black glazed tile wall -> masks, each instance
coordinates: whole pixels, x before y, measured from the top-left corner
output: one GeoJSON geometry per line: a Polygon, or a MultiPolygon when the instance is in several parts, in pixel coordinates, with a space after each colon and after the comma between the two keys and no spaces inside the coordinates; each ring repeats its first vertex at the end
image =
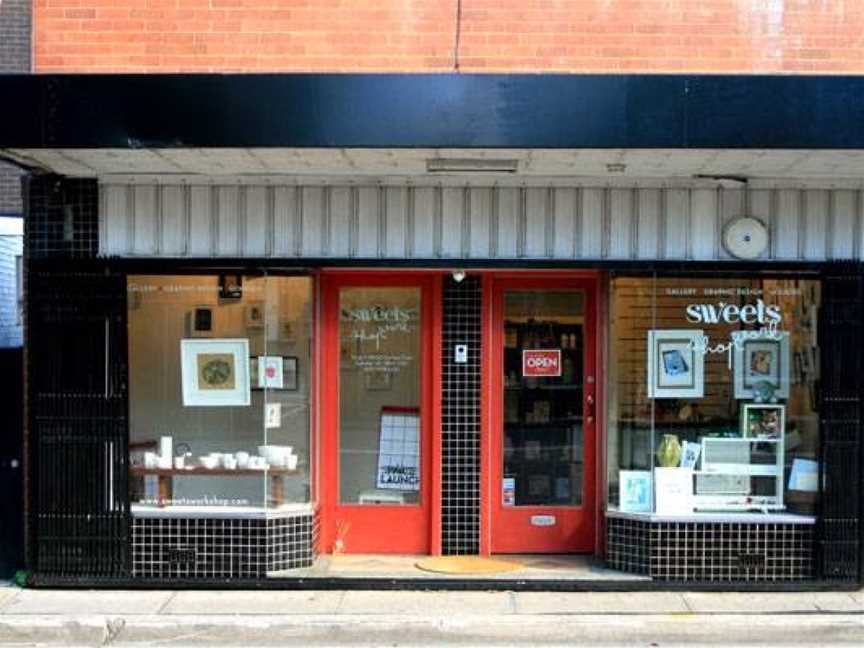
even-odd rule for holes
{"type": "Polygon", "coordinates": [[[145,578],[264,578],[270,572],[311,566],[316,557],[317,535],[316,515],[311,513],[277,518],[224,519],[203,517],[199,518],[134,518],[132,526],[132,576],[145,578]]]}
{"type": "Polygon", "coordinates": [[[480,532],[481,346],[482,287],[480,277],[469,276],[458,282],[448,277],[443,290],[442,430],[442,549],[445,555],[470,555],[479,553],[480,532]],[[458,343],[467,345],[467,363],[455,363],[454,348],[458,343]]]}
{"type": "Polygon", "coordinates": [[[657,580],[702,582],[808,580],[814,578],[814,526],[810,524],[778,523],[687,522],[669,522],[625,519],[610,517],[607,521],[607,563],[610,568],[651,577],[657,580]]]}

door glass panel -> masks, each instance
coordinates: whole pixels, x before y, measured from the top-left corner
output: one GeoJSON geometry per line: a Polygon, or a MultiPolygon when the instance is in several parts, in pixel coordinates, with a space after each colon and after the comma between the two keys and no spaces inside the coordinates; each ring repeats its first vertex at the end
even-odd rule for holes
{"type": "Polygon", "coordinates": [[[503,506],[548,505],[581,505],[583,496],[583,451],[582,408],[584,333],[584,293],[577,291],[513,290],[504,292],[503,404],[503,461],[502,502],[503,506]]]}
{"type": "Polygon", "coordinates": [[[421,292],[419,288],[343,288],[340,293],[339,376],[340,427],[339,431],[340,499],[343,504],[397,505],[419,503],[421,477],[420,434],[420,318],[421,292]]]}

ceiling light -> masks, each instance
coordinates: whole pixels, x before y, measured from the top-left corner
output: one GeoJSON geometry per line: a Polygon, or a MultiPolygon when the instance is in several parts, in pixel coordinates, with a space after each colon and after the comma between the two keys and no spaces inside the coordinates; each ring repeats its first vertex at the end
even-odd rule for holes
{"type": "Polygon", "coordinates": [[[512,159],[455,158],[429,158],[427,162],[427,172],[434,173],[464,173],[468,172],[493,173],[516,173],[518,169],[518,160],[512,159]]]}
{"type": "Polygon", "coordinates": [[[452,276],[453,280],[457,283],[461,283],[465,278],[466,274],[464,270],[457,270],[452,272],[452,276]]]}

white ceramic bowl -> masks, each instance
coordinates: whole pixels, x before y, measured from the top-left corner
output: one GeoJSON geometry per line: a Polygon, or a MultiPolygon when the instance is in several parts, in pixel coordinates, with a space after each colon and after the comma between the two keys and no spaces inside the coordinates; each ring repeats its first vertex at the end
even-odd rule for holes
{"type": "Polygon", "coordinates": [[[216,469],[219,465],[219,456],[213,456],[209,455],[205,456],[199,457],[199,461],[204,468],[211,469],[216,469]]]}
{"type": "Polygon", "coordinates": [[[272,466],[277,466],[282,467],[286,466],[293,451],[293,446],[267,445],[258,447],[259,454],[272,466]]]}

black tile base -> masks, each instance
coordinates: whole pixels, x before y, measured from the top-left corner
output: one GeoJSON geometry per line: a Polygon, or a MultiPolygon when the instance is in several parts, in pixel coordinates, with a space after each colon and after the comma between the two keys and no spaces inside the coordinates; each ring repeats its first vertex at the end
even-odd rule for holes
{"type": "Polygon", "coordinates": [[[806,580],[814,579],[814,541],[812,524],[777,523],[699,522],[672,522],[628,519],[609,517],[607,521],[607,564],[611,568],[631,573],[650,576],[654,580],[704,582],[806,580]]]}
{"type": "Polygon", "coordinates": [[[263,578],[270,572],[311,566],[317,554],[317,516],[311,513],[274,518],[222,519],[199,517],[134,518],[132,526],[132,541],[133,577],[154,578],[263,578]]]}

